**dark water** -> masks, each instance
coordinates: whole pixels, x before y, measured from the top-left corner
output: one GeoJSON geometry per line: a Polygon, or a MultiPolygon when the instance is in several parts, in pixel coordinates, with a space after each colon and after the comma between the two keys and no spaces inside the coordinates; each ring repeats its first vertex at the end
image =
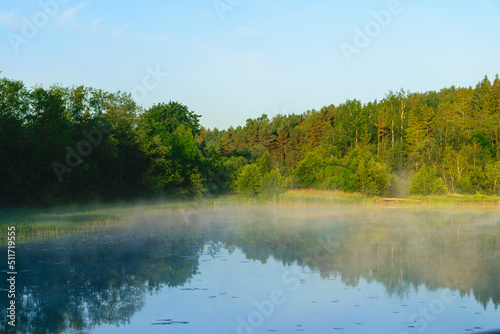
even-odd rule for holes
{"type": "MultiPolygon", "coordinates": [[[[17,333],[377,333],[467,333],[500,327],[500,216],[496,210],[472,211],[374,208],[366,207],[253,207],[213,209],[186,213],[128,216],[129,222],[104,233],[78,234],[25,242],[17,246],[17,333]]],[[[3,290],[1,308],[7,309],[7,299],[3,290]]],[[[6,332],[6,319],[3,315],[0,329],[6,332]]],[[[3,277],[7,266],[2,262],[3,277]]],[[[8,287],[3,279],[1,289],[8,287]]]]}

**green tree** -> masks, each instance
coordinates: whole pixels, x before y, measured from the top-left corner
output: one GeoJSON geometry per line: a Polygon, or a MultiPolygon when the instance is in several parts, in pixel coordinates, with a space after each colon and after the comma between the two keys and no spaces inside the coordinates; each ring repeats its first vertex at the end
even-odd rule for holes
{"type": "Polygon", "coordinates": [[[430,167],[424,164],[417,173],[412,177],[409,192],[412,195],[418,194],[421,195],[442,195],[447,193],[446,187],[442,179],[438,176],[437,167],[430,167]]]}
{"type": "Polygon", "coordinates": [[[319,168],[315,175],[320,181],[318,185],[318,189],[333,190],[338,190],[350,192],[356,190],[356,187],[354,177],[354,173],[352,170],[341,165],[340,162],[334,158],[327,161],[327,163],[323,168],[319,168]]]}
{"type": "Polygon", "coordinates": [[[180,185],[182,192],[195,193],[201,193],[203,190],[203,177],[199,170],[201,168],[203,158],[196,142],[190,129],[181,124],[174,131],[172,135],[172,154],[171,159],[173,160],[175,168],[180,176],[182,180],[180,185]]]}
{"type": "Polygon", "coordinates": [[[26,129],[24,125],[28,116],[29,105],[28,102],[28,96],[29,92],[21,81],[15,81],[5,78],[1,78],[0,81],[0,189],[0,207],[15,205],[20,202],[30,203],[33,199],[30,189],[30,185],[34,185],[37,181],[34,174],[30,169],[34,167],[31,162],[31,156],[32,150],[28,145],[27,141],[28,139],[26,129]]]}
{"type": "Polygon", "coordinates": [[[416,169],[418,169],[419,165],[425,163],[430,163],[432,160],[430,152],[430,141],[433,129],[432,115],[433,111],[431,107],[422,104],[418,97],[416,98],[418,99],[410,111],[409,115],[408,126],[406,134],[406,140],[408,144],[407,150],[409,161],[415,165],[416,169]]]}
{"type": "Polygon", "coordinates": [[[139,122],[138,137],[139,144],[147,162],[148,167],[142,175],[143,182],[147,188],[156,191],[191,193],[201,192],[203,177],[200,169],[203,164],[203,158],[193,134],[199,131],[198,115],[196,115],[183,105],[176,102],[171,102],[167,104],[159,104],[152,107],[142,114],[139,122]]]}
{"type": "Polygon", "coordinates": [[[261,183],[261,178],[262,176],[257,165],[255,164],[251,164],[245,166],[242,171],[237,180],[237,184],[239,192],[246,195],[252,196],[258,193],[260,189],[261,183]]]}
{"type": "Polygon", "coordinates": [[[324,161],[317,153],[313,152],[309,152],[304,159],[300,162],[295,170],[295,173],[301,184],[305,188],[313,186],[316,180],[315,174],[317,170],[325,165],[324,161]]]}
{"type": "Polygon", "coordinates": [[[237,181],[239,176],[244,168],[249,162],[243,157],[239,156],[239,157],[232,156],[224,159],[222,165],[223,172],[227,179],[227,186],[229,191],[233,191],[237,190],[238,186],[237,181]]]}
{"type": "Polygon", "coordinates": [[[486,176],[485,185],[486,191],[491,194],[498,195],[500,194],[500,161],[496,161],[496,162],[489,163],[486,165],[485,172],[486,176]]]}
{"type": "Polygon", "coordinates": [[[359,161],[354,177],[354,182],[359,190],[364,194],[373,195],[381,195],[386,193],[390,186],[391,175],[390,174],[390,167],[384,163],[376,162],[374,158],[371,158],[366,164],[364,160],[359,161]]]}
{"type": "Polygon", "coordinates": [[[189,110],[186,106],[179,103],[170,101],[168,104],[163,103],[157,104],[148,109],[141,117],[141,124],[146,127],[147,135],[159,135],[162,137],[167,137],[173,133],[180,125],[184,125],[185,127],[190,129],[193,134],[198,134],[200,130],[199,120],[200,116],[189,110]]]}
{"type": "Polygon", "coordinates": [[[272,157],[269,152],[269,151],[266,150],[263,155],[259,158],[258,163],[259,170],[262,175],[269,173],[273,170],[273,165],[272,157]]]}
{"type": "Polygon", "coordinates": [[[285,192],[286,192],[286,185],[287,181],[278,168],[276,168],[262,176],[261,182],[259,190],[261,196],[271,198],[279,199],[279,196],[285,192]]]}

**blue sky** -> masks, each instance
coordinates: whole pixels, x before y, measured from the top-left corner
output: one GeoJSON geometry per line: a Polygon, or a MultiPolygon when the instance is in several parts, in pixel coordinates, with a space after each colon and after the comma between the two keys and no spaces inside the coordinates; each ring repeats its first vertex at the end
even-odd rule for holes
{"type": "Polygon", "coordinates": [[[146,108],[157,102],[179,101],[202,116],[201,122],[205,127],[221,129],[245,124],[246,118],[255,118],[265,113],[271,117],[279,113],[299,113],[356,98],[364,103],[383,98],[389,90],[429,91],[451,86],[473,86],[486,75],[493,79],[500,70],[500,0],[453,1],[403,0],[378,1],[216,0],[152,1],[108,0],[23,0],[19,1],[3,1],[0,11],[0,70],[5,77],[22,80],[29,86],[40,84],[47,88],[56,82],[65,86],[84,85],[105,90],[131,92],[138,102],[146,108]]]}

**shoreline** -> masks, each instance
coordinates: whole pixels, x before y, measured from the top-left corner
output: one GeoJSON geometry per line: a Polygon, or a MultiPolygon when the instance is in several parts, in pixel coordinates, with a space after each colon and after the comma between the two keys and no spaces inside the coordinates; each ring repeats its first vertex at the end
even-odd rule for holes
{"type": "Polygon", "coordinates": [[[9,226],[15,226],[19,239],[41,236],[46,237],[71,233],[80,233],[110,231],[117,225],[126,224],[130,216],[154,216],[168,214],[172,214],[181,216],[192,210],[219,209],[226,207],[267,206],[323,206],[339,206],[354,207],[358,205],[369,208],[396,209],[437,209],[496,210],[500,209],[500,198],[491,196],[455,196],[451,195],[439,196],[401,198],[391,197],[367,197],[358,193],[346,193],[335,191],[303,189],[299,190],[290,190],[276,198],[246,197],[238,195],[227,195],[178,201],[169,199],[162,200],[95,205],[95,203],[87,206],[67,206],[47,208],[37,208],[1,209],[0,213],[6,214],[0,219],[0,232],[4,233],[9,226]]]}

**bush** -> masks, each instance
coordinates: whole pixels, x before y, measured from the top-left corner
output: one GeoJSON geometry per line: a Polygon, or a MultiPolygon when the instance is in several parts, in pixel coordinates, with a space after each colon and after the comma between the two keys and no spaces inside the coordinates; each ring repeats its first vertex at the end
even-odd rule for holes
{"type": "Polygon", "coordinates": [[[238,187],[237,180],[241,172],[248,163],[244,157],[239,157],[231,156],[233,157],[227,158],[223,161],[223,173],[226,178],[227,185],[227,189],[231,191],[235,191],[238,187]]]}
{"type": "Polygon", "coordinates": [[[339,190],[349,192],[354,191],[355,187],[354,182],[354,172],[347,168],[342,166],[336,165],[328,165],[323,169],[319,171],[322,176],[321,181],[318,185],[317,188],[324,190],[339,190]]]}
{"type": "Polygon", "coordinates": [[[286,180],[280,172],[279,169],[274,169],[267,173],[263,177],[260,186],[260,196],[267,198],[274,198],[278,199],[280,195],[286,192],[286,180]]]}
{"type": "Polygon", "coordinates": [[[500,161],[495,161],[497,162],[488,163],[485,168],[486,179],[485,182],[484,186],[486,189],[487,193],[495,195],[499,195],[500,193],[500,161]]]}
{"type": "Polygon", "coordinates": [[[364,194],[371,195],[380,195],[385,194],[389,190],[391,177],[390,172],[390,167],[384,163],[377,162],[372,158],[365,164],[364,160],[360,160],[358,164],[354,178],[357,189],[364,194]]]}
{"type": "Polygon", "coordinates": [[[300,161],[295,170],[295,174],[299,180],[303,188],[307,188],[313,186],[317,178],[315,174],[316,171],[321,168],[324,167],[325,163],[320,156],[313,152],[309,152],[305,158],[301,161],[300,161]]]}
{"type": "Polygon", "coordinates": [[[433,166],[431,167],[424,165],[414,176],[411,181],[410,187],[409,191],[410,195],[443,195],[447,193],[446,187],[442,179],[438,176],[437,172],[437,168],[433,166]]]}
{"type": "Polygon", "coordinates": [[[261,174],[259,168],[256,164],[251,164],[245,166],[240,174],[237,179],[237,183],[238,191],[246,195],[252,196],[259,192],[261,184],[261,174]]]}

